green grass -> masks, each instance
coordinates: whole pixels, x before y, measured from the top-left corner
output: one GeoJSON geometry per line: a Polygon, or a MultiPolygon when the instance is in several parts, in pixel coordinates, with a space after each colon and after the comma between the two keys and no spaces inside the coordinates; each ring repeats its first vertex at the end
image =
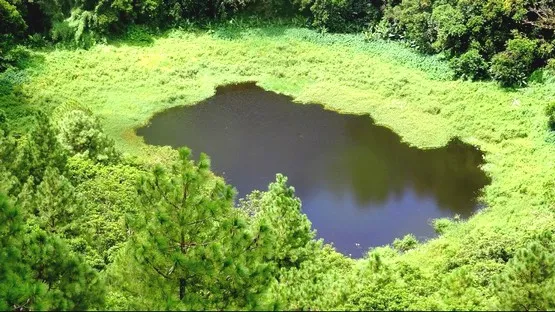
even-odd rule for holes
{"type": "Polygon", "coordinates": [[[485,272],[498,270],[497,264],[488,262],[497,254],[516,249],[537,232],[555,228],[554,200],[555,196],[555,146],[551,142],[544,114],[545,104],[555,99],[555,83],[538,84],[519,90],[503,90],[492,82],[475,83],[449,80],[451,73],[447,65],[437,58],[422,56],[395,43],[379,42],[365,42],[360,35],[323,35],[310,30],[280,26],[246,30],[222,28],[211,31],[172,31],[157,39],[149,46],[137,46],[123,42],[95,46],[91,50],[36,52],[41,61],[21,73],[11,72],[2,76],[5,81],[20,80],[12,86],[5,82],[0,97],[3,106],[21,109],[39,107],[55,113],[62,111],[69,105],[82,105],[102,117],[107,131],[115,140],[121,150],[145,159],[157,160],[165,154],[160,149],[147,147],[133,130],[147,123],[152,115],[173,106],[191,105],[214,94],[217,85],[253,80],[266,89],[293,96],[299,103],[317,102],[339,112],[362,114],[370,114],[375,121],[394,130],[408,143],[423,148],[440,147],[454,137],[478,146],[486,153],[485,171],[492,177],[492,183],[484,189],[483,199],[488,207],[466,222],[458,223],[445,234],[393,260],[418,265],[431,276],[444,279],[458,268],[468,266],[478,283],[489,276],[485,272]]]}

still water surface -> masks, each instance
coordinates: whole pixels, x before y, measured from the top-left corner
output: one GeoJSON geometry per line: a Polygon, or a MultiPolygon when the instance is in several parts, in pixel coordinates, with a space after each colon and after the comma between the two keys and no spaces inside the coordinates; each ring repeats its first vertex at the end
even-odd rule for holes
{"type": "Polygon", "coordinates": [[[411,233],[423,240],[435,236],[429,219],[454,216],[469,217],[478,207],[477,197],[481,188],[490,181],[479,167],[483,162],[482,153],[475,148],[456,140],[439,149],[421,150],[401,142],[400,137],[387,128],[374,125],[369,116],[339,114],[325,109],[320,105],[304,105],[293,103],[291,98],[261,89],[252,83],[218,88],[216,95],[194,106],[173,108],[156,115],[148,126],[138,129],[138,135],[143,136],[148,144],[190,147],[194,153],[205,152],[211,157],[213,170],[237,188],[240,198],[256,189],[265,190],[277,173],[284,173],[302,201],[303,211],[307,214],[319,236],[345,254],[360,257],[370,247],[391,243],[393,239],[411,233]]]}

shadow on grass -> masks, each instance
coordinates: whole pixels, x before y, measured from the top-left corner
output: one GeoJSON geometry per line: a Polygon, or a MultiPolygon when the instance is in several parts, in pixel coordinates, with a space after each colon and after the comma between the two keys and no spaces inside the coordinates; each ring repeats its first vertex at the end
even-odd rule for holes
{"type": "Polygon", "coordinates": [[[265,21],[258,19],[240,19],[218,24],[215,25],[213,33],[216,37],[221,39],[236,40],[254,34],[265,37],[279,37],[285,35],[286,29],[297,26],[293,21],[283,20],[269,21],[265,21]]]}
{"type": "Polygon", "coordinates": [[[223,21],[207,21],[185,22],[177,26],[164,29],[155,28],[144,25],[131,25],[123,34],[109,38],[108,43],[116,47],[125,46],[130,46],[145,47],[152,46],[157,39],[168,37],[171,34],[176,30],[188,33],[205,34],[210,34],[219,39],[230,40],[239,40],[253,34],[266,37],[276,37],[283,36],[288,28],[295,27],[299,27],[299,22],[294,20],[274,19],[276,20],[265,20],[254,17],[249,18],[240,18],[223,21]]]}
{"type": "Polygon", "coordinates": [[[156,38],[160,37],[160,31],[156,29],[143,26],[133,25],[129,26],[123,34],[110,38],[109,41],[110,44],[117,47],[124,46],[130,46],[145,47],[152,46],[154,43],[156,38]]]}

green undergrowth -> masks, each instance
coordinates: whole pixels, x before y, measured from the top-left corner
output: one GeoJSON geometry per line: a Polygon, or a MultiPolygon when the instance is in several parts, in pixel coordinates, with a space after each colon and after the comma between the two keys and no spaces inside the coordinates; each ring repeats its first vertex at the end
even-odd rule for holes
{"type": "MultiPolygon", "coordinates": [[[[146,124],[151,116],[170,107],[193,104],[213,95],[218,85],[255,80],[262,88],[292,96],[300,103],[320,103],[337,112],[371,115],[376,123],[391,128],[410,144],[423,148],[441,147],[454,137],[480,147],[485,153],[486,163],[483,168],[493,180],[481,194],[486,207],[466,222],[451,221],[443,235],[404,253],[387,256],[384,261],[418,267],[430,286],[425,295],[434,298],[450,291],[437,285],[463,274],[469,284],[461,288],[482,292],[482,302],[465,302],[465,289],[450,297],[460,300],[448,303],[450,308],[486,307],[491,296],[490,278],[502,270],[506,255],[512,254],[536,234],[555,228],[554,200],[555,196],[555,147],[548,130],[544,113],[546,104],[555,100],[555,83],[532,84],[525,89],[511,90],[501,88],[493,82],[476,82],[454,81],[448,65],[437,57],[422,56],[396,43],[364,40],[363,36],[322,34],[305,29],[277,26],[244,30],[229,27],[206,31],[171,31],[145,45],[136,45],[122,41],[115,44],[97,45],[88,50],[60,50],[34,53],[41,61],[20,72],[8,71],[0,77],[0,108],[9,109],[23,126],[27,110],[43,109],[55,115],[73,107],[84,107],[102,118],[106,130],[121,151],[147,161],[157,162],[169,157],[171,149],[148,147],[133,130],[146,124]]],[[[425,302],[417,303],[426,308],[432,307],[425,302]]],[[[371,260],[359,260],[360,266],[371,260]]]]}

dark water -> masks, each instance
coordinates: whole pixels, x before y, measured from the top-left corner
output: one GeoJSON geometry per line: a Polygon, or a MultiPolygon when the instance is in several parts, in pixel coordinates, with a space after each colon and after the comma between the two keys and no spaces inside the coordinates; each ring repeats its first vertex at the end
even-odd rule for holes
{"type": "Polygon", "coordinates": [[[326,110],[321,105],[304,105],[292,103],[291,98],[266,91],[252,84],[219,87],[215,96],[194,106],[171,109],[155,116],[150,125],[137,131],[149,144],[191,147],[195,153],[204,152],[211,156],[214,171],[225,177],[226,181],[236,187],[241,198],[254,189],[265,190],[277,173],[285,174],[301,199],[304,210],[321,238],[333,243],[339,251],[359,258],[369,247],[391,243],[393,239],[411,233],[422,239],[433,237],[434,232],[428,221],[433,218],[455,216],[468,217],[478,208],[477,195],[488,179],[478,167],[483,162],[481,151],[455,140],[445,148],[421,150],[400,142],[400,137],[385,127],[375,126],[369,116],[345,115],[326,110]]]}

